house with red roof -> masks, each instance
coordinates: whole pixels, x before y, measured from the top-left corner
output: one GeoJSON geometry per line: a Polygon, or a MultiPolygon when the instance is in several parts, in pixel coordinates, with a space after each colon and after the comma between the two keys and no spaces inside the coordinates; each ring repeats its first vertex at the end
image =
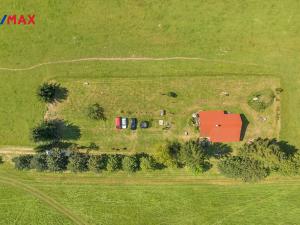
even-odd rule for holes
{"type": "Polygon", "coordinates": [[[198,113],[199,117],[199,124],[200,136],[208,138],[212,142],[237,142],[241,140],[242,120],[240,114],[235,114],[227,113],[224,111],[202,111],[198,113]]]}

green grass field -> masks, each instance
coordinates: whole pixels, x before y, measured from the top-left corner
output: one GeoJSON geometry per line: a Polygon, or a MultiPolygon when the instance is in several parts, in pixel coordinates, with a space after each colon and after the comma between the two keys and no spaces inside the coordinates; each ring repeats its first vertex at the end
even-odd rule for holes
{"type": "Polygon", "coordinates": [[[180,139],[195,138],[199,137],[199,131],[189,123],[192,113],[207,109],[221,109],[238,113],[244,113],[249,123],[244,140],[248,140],[257,137],[277,137],[280,129],[279,123],[276,119],[276,110],[279,106],[275,103],[263,113],[257,113],[248,106],[247,97],[254,91],[269,88],[275,89],[280,86],[279,80],[272,77],[247,77],[243,79],[236,77],[218,77],[199,76],[190,78],[180,77],[151,79],[147,77],[139,78],[117,78],[87,79],[88,85],[81,79],[62,79],[58,81],[69,90],[69,96],[67,100],[52,107],[48,114],[48,118],[60,118],[72,122],[80,127],[82,136],[78,142],[85,145],[92,141],[98,144],[101,151],[109,151],[113,148],[125,148],[131,152],[142,151],[153,152],[164,139],[180,139]],[[139,121],[144,120],[151,121],[151,127],[145,130],[137,129],[137,131],[125,130],[115,130],[114,120],[115,116],[137,117],[139,121]],[[86,111],[88,105],[96,102],[104,107],[107,120],[98,122],[87,118],[86,111]],[[169,130],[164,130],[158,123],[159,118],[172,125],[169,130]],[[163,94],[173,90],[178,94],[178,98],[171,98],[163,94]],[[159,109],[166,109],[166,116],[160,118],[159,109]],[[227,91],[230,96],[223,96],[221,91],[227,91]],[[184,136],[184,131],[189,131],[189,136],[184,136]],[[261,117],[266,117],[268,121],[262,121],[261,117]]]}
{"type": "Polygon", "coordinates": [[[245,4],[237,0],[230,3],[221,2],[217,3],[190,1],[186,4],[174,0],[171,4],[161,1],[154,1],[150,3],[135,1],[120,2],[112,1],[100,4],[95,1],[71,1],[34,3],[30,1],[12,3],[8,1],[1,2],[1,12],[13,11],[17,13],[35,13],[37,18],[35,27],[2,26],[0,35],[1,45],[1,67],[16,68],[30,67],[39,63],[90,57],[162,57],[183,56],[200,57],[205,60],[145,62],[141,61],[132,62],[83,62],[68,64],[47,65],[25,71],[0,71],[1,77],[0,89],[1,93],[1,145],[32,145],[28,130],[38,121],[42,119],[45,108],[39,104],[33,95],[38,84],[45,80],[58,79],[80,79],[110,77],[149,77],[154,78],[167,77],[216,76],[234,75],[238,77],[268,75],[276,76],[281,79],[281,83],[284,90],[282,102],[281,138],[298,145],[299,121],[296,111],[299,105],[297,84],[299,85],[297,55],[297,23],[299,19],[297,12],[298,3],[294,0],[287,3],[276,1],[264,3],[257,1],[245,4]]]}
{"type": "MultiPolygon", "coordinates": [[[[92,140],[110,148],[112,140],[99,130],[93,131],[91,122],[82,117],[81,105],[85,106],[91,99],[105,105],[109,116],[113,117],[118,109],[110,106],[111,102],[121,102],[125,96],[114,99],[116,81],[122,83],[124,92],[133,103],[135,98],[130,91],[133,79],[137,87],[133,90],[152,97],[146,102],[155,101],[157,108],[168,104],[168,109],[177,112],[173,117],[180,125],[166,136],[180,135],[187,116],[195,109],[221,107],[223,101],[218,94],[225,86],[230,88],[230,101],[225,100],[225,106],[236,112],[242,111],[249,117],[249,138],[258,130],[259,135],[274,136],[280,131],[280,138],[300,148],[300,120],[298,111],[300,107],[300,57],[298,53],[300,49],[300,3],[296,0],[243,1],[239,0],[228,1],[164,0],[144,1],[135,0],[119,1],[74,0],[56,1],[11,1],[5,0],[0,2],[0,17],[5,14],[36,14],[36,24],[32,27],[0,25],[0,146],[33,146],[30,136],[30,128],[43,119],[47,107],[38,101],[35,95],[36,89],[41,82],[52,80],[59,81],[70,89],[69,99],[57,107],[57,113],[82,128],[82,137],[78,142],[85,144],[92,140]],[[256,116],[250,112],[241,100],[247,97],[251,90],[255,91],[265,87],[276,88],[279,84],[284,90],[280,99],[280,125],[273,130],[272,120],[265,126],[255,120],[256,116]],[[177,56],[202,58],[197,60],[145,61],[85,61],[70,63],[60,61],[96,57],[172,57],[177,56]],[[176,88],[180,94],[174,106],[158,96],[156,91],[169,89],[176,88]],[[89,92],[81,83],[90,81],[89,92]],[[198,89],[197,81],[202,89],[188,93],[189,89],[198,89]],[[60,62],[33,67],[39,63],[60,62]],[[107,95],[101,96],[102,88],[107,95]],[[26,70],[12,71],[8,68],[26,70]],[[154,85],[160,85],[157,90],[154,85]]],[[[0,224],[116,224],[299,224],[299,178],[270,177],[266,182],[257,184],[242,184],[212,173],[196,177],[185,171],[160,171],[147,174],[139,173],[129,177],[123,173],[98,175],[88,174],[40,174],[32,172],[18,172],[4,164],[0,169],[0,224]]],[[[146,131],[128,146],[138,151],[145,145],[154,146],[159,137],[152,135],[149,139],[146,131]]],[[[265,114],[272,119],[275,115],[271,108],[265,114]]],[[[152,116],[160,110],[154,107],[149,110],[152,116]]],[[[134,104],[121,106],[128,111],[134,104]]],[[[139,102],[136,111],[144,106],[139,102]]],[[[112,124],[98,124],[111,128],[112,124]]],[[[130,138],[130,134],[123,134],[124,138],[130,138]]],[[[114,131],[108,130],[109,136],[114,131]]]]}
{"type": "Polygon", "coordinates": [[[244,184],[220,177],[200,177],[194,176],[184,171],[169,171],[162,174],[158,171],[146,175],[142,173],[128,176],[122,173],[93,175],[94,174],[37,174],[33,172],[21,172],[13,171],[7,166],[2,166],[0,173],[1,224],[70,224],[74,218],[79,217],[80,219],[77,224],[134,224],[138,225],[147,224],[240,224],[299,224],[299,197],[299,178],[283,178],[279,181],[274,178],[270,178],[262,184],[244,184]],[[39,195],[32,194],[33,191],[39,195]]]}

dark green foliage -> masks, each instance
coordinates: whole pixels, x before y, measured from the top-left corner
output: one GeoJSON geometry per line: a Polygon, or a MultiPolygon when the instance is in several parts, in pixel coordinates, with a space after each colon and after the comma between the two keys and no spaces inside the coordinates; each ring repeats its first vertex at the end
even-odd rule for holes
{"type": "Polygon", "coordinates": [[[143,156],[145,157],[141,157],[140,160],[140,166],[141,170],[152,170],[156,169],[157,165],[157,164],[153,158],[152,156],[143,156]]]}
{"type": "Polygon", "coordinates": [[[166,95],[170,97],[175,98],[178,96],[177,93],[176,93],[172,91],[169,92],[168,91],[166,95]]]}
{"type": "Polygon", "coordinates": [[[0,163],[1,165],[4,161],[3,162],[3,158],[0,154],[0,163]]]}
{"type": "Polygon", "coordinates": [[[89,106],[88,105],[87,113],[88,117],[95,120],[105,120],[106,118],[104,114],[104,110],[103,107],[101,107],[98,103],[94,103],[96,104],[93,104],[89,106]]]}
{"type": "Polygon", "coordinates": [[[138,170],[139,164],[137,158],[133,156],[125,156],[122,160],[122,168],[124,171],[131,172],[136,172],[134,171],[138,170]]]}
{"type": "Polygon", "coordinates": [[[52,103],[56,101],[60,101],[66,99],[67,95],[68,92],[66,88],[60,86],[60,84],[54,83],[43,83],[38,89],[37,94],[39,98],[43,101],[47,103],[52,103]]]}
{"type": "Polygon", "coordinates": [[[96,143],[92,142],[91,142],[87,148],[90,150],[99,150],[99,147],[96,143]]]}
{"type": "Polygon", "coordinates": [[[77,144],[72,143],[68,142],[54,141],[56,142],[52,142],[44,144],[39,145],[35,147],[35,151],[38,152],[43,152],[48,151],[54,148],[69,150],[67,149],[72,150],[77,147],[77,144]]]}
{"type": "Polygon", "coordinates": [[[54,150],[53,148],[47,157],[47,165],[49,170],[52,171],[56,172],[57,171],[62,171],[66,169],[67,167],[68,162],[68,158],[64,152],[63,150],[56,148],[54,150]]]}
{"type": "Polygon", "coordinates": [[[63,120],[55,119],[56,120],[44,121],[32,130],[32,137],[35,142],[59,142],[62,140],[76,140],[80,138],[81,134],[79,127],[68,122],[63,120]]]}
{"type": "Polygon", "coordinates": [[[167,141],[166,143],[158,148],[156,153],[156,157],[158,161],[166,166],[171,167],[180,167],[180,161],[179,157],[181,145],[179,142],[175,141],[171,142],[172,141],[167,141]]]}
{"type": "Polygon", "coordinates": [[[107,170],[111,172],[114,171],[121,169],[122,165],[122,156],[120,155],[109,155],[107,163],[107,170]]]}
{"type": "Polygon", "coordinates": [[[32,169],[36,169],[38,171],[44,171],[48,169],[47,162],[47,154],[45,153],[37,153],[39,154],[35,154],[32,159],[31,162],[30,166],[32,169]]]}
{"type": "Polygon", "coordinates": [[[96,172],[100,172],[102,170],[106,170],[108,161],[108,156],[106,154],[102,154],[100,155],[94,155],[90,156],[88,163],[88,167],[90,171],[96,172]]]}
{"type": "Polygon", "coordinates": [[[86,154],[78,152],[74,152],[70,155],[69,160],[69,162],[67,167],[70,171],[75,172],[83,172],[88,170],[88,166],[89,156],[86,154]]]}
{"type": "Polygon", "coordinates": [[[282,88],[276,88],[275,90],[276,94],[279,94],[284,91],[283,90],[282,88]]]}
{"type": "Polygon", "coordinates": [[[248,105],[256,111],[261,112],[273,104],[275,96],[273,91],[270,89],[264,89],[266,90],[259,91],[254,93],[249,96],[248,101],[248,105]]]}
{"type": "Polygon", "coordinates": [[[196,141],[192,140],[185,142],[181,148],[180,153],[180,159],[182,164],[189,168],[194,172],[197,173],[201,173],[208,169],[210,164],[208,160],[207,159],[206,150],[204,146],[197,140],[196,141]]]}
{"type": "Polygon", "coordinates": [[[36,142],[41,142],[58,141],[61,137],[58,126],[56,122],[57,121],[44,121],[37,126],[38,127],[33,128],[32,133],[32,137],[35,143],[36,142]]]}
{"type": "Polygon", "coordinates": [[[229,157],[223,160],[222,160],[218,163],[218,167],[221,173],[228,177],[233,178],[240,178],[244,181],[249,182],[253,182],[261,180],[268,176],[269,172],[268,168],[265,168],[261,162],[253,159],[240,157],[238,156],[232,156],[234,157],[229,157]]]}
{"type": "Polygon", "coordinates": [[[246,157],[260,161],[263,165],[273,171],[277,171],[285,160],[287,160],[287,156],[284,152],[280,147],[279,143],[274,139],[267,139],[258,138],[249,144],[247,143],[242,146],[239,150],[238,154],[243,157],[246,157]]]}
{"type": "Polygon", "coordinates": [[[33,157],[33,155],[21,155],[17,157],[15,157],[11,160],[15,163],[15,168],[19,170],[31,169],[30,168],[31,161],[33,157]]]}

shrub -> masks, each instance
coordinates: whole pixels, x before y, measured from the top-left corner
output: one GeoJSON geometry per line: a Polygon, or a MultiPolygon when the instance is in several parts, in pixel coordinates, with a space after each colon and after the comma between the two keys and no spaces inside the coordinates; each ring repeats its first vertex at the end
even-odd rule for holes
{"type": "Polygon", "coordinates": [[[48,156],[47,157],[47,165],[49,170],[54,172],[58,171],[62,171],[66,169],[67,167],[68,162],[68,158],[65,154],[63,150],[59,149],[55,148],[57,149],[52,149],[48,156]]]}
{"type": "Polygon", "coordinates": [[[47,162],[47,154],[43,153],[37,153],[39,154],[35,154],[32,159],[31,162],[30,166],[32,169],[36,169],[38,171],[44,171],[48,169],[47,162]]]}
{"type": "Polygon", "coordinates": [[[88,169],[88,164],[89,156],[86,154],[78,152],[75,152],[71,154],[69,158],[68,169],[72,171],[73,172],[80,172],[87,171],[88,169]]]}
{"type": "Polygon", "coordinates": [[[54,83],[43,83],[38,89],[37,94],[40,98],[42,100],[45,102],[50,103],[55,101],[55,98],[58,84],[54,83]]]}
{"type": "Polygon", "coordinates": [[[107,166],[107,170],[111,172],[114,171],[121,169],[121,165],[122,159],[120,155],[111,155],[108,157],[107,166]]]}
{"type": "Polygon", "coordinates": [[[279,94],[284,91],[283,90],[282,88],[276,88],[275,90],[276,94],[279,94]]]}
{"type": "Polygon", "coordinates": [[[207,162],[206,150],[201,144],[199,141],[190,140],[190,141],[185,142],[183,146],[181,147],[180,156],[181,163],[190,169],[195,173],[201,173],[208,169],[209,165],[210,165],[208,161],[207,162]]]}
{"type": "Polygon", "coordinates": [[[40,86],[39,87],[37,93],[38,97],[43,101],[47,103],[52,103],[55,101],[59,101],[65,99],[66,99],[67,95],[68,92],[66,88],[60,86],[60,84],[54,83],[44,83],[40,86]]]}
{"type": "Polygon", "coordinates": [[[89,158],[88,165],[89,170],[96,172],[98,172],[102,170],[106,170],[108,161],[108,156],[106,154],[103,154],[99,155],[93,155],[89,158]]]}
{"type": "Polygon", "coordinates": [[[138,161],[136,157],[132,156],[125,156],[122,160],[122,167],[124,171],[131,172],[135,172],[138,168],[139,164],[138,166],[138,161]]]}
{"type": "Polygon", "coordinates": [[[154,157],[149,156],[147,157],[142,157],[140,160],[140,168],[143,170],[152,170],[156,168],[156,163],[154,159],[152,158],[154,157]]]}
{"type": "Polygon", "coordinates": [[[167,91],[167,96],[174,98],[176,98],[178,96],[175,92],[171,91],[169,91],[168,93],[167,91]]]}
{"type": "Polygon", "coordinates": [[[97,103],[90,105],[87,110],[87,114],[90,119],[99,120],[104,120],[106,119],[104,113],[104,109],[97,103]]]}
{"type": "Polygon", "coordinates": [[[17,157],[15,157],[11,160],[15,163],[15,168],[19,170],[31,169],[30,168],[31,161],[33,157],[33,155],[21,155],[17,157]]]}
{"type": "Polygon", "coordinates": [[[281,149],[279,143],[274,139],[266,139],[258,138],[251,142],[250,144],[246,143],[239,149],[238,154],[240,156],[249,158],[260,161],[263,165],[271,170],[276,171],[279,169],[282,164],[283,160],[287,160],[287,156],[285,154],[281,149]]]}
{"type": "Polygon", "coordinates": [[[96,143],[92,142],[91,142],[87,148],[90,150],[99,150],[99,147],[96,143]]]}
{"type": "Polygon", "coordinates": [[[224,160],[222,160],[218,163],[218,167],[221,173],[228,177],[235,178],[240,178],[244,181],[246,182],[257,181],[261,180],[268,176],[269,172],[268,168],[265,168],[261,162],[253,159],[240,157],[238,156],[232,156],[234,157],[229,157],[224,160]]]}
{"type": "Polygon", "coordinates": [[[3,162],[3,158],[0,154],[0,163],[1,165],[4,161],[3,162]]]}
{"type": "Polygon", "coordinates": [[[158,148],[156,152],[156,158],[158,161],[166,166],[171,167],[178,167],[180,166],[180,162],[179,158],[180,150],[181,146],[179,142],[175,141],[172,142],[168,141],[166,143],[158,148]]]}
{"type": "Polygon", "coordinates": [[[273,91],[270,89],[264,89],[266,90],[259,91],[254,93],[249,96],[248,101],[248,105],[256,111],[261,112],[273,104],[275,96],[273,91]]]}

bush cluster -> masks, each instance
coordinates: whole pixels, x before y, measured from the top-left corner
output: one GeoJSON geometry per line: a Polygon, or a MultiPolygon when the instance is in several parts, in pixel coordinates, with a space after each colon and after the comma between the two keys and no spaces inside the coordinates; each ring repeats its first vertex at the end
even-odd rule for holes
{"type": "Polygon", "coordinates": [[[300,157],[298,153],[296,148],[285,143],[279,142],[275,139],[265,139],[259,138],[249,143],[244,144],[238,151],[237,156],[230,156],[223,160],[218,163],[218,167],[221,173],[229,177],[236,178],[240,178],[245,181],[257,181],[265,178],[271,173],[279,173],[282,175],[293,175],[299,173],[300,165],[300,157]]]}
{"type": "Polygon", "coordinates": [[[249,96],[248,101],[248,105],[256,111],[261,112],[273,104],[275,96],[273,90],[269,89],[264,89],[266,90],[259,91],[254,93],[249,96]]]}
{"type": "Polygon", "coordinates": [[[176,168],[184,167],[188,168],[195,173],[201,173],[207,170],[211,167],[209,160],[210,156],[208,153],[208,146],[204,145],[204,142],[197,140],[190,140],[182,144],[176,141],[171,142],[169,141],[167,142],[159,148],[156,153],[156,157],[158,161],[167,167],[178,167],[176,168]]]}
{"type": "Polygon", "coordinates": [[[91,155],[75,151],[68,156],[65,151],[58,149],[52,149],[48,154],[44,152],[40,152],[34,155],[23,155],[13,158],[13,162],[15,163],[15,168],[19,170],[24,170],[35,169],[38,171],[48,171],[57,172],[67,170],[74,172],[83,172],[88,171],[99,172],[107,170],[111,172],[121,170],[131,173],[135,172],[139,170],[152,170],[160,168],[158,163],[154,159],[152,156],[145,154],[139,154],[127,156],[120,154],[111,154],[91,155]]]}

